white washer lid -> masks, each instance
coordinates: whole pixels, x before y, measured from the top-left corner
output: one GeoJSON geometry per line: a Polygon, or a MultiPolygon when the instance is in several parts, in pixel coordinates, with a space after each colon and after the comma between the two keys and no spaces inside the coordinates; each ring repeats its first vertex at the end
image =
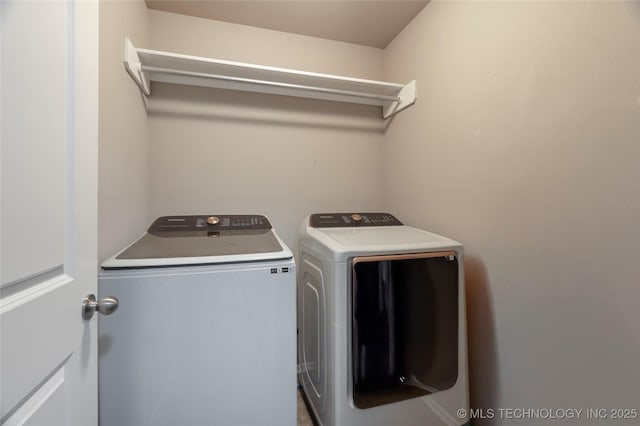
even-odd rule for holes
{"type": "Polygon", "coordinates": [[[212,264],[250,262],[286,259],[293,258],[292,253],[273,230],[267,218],[263,216],[232,215],[226,216],[210,216],[216,219],[214,224],[210,226],[206,224],[207,216],[167,216],[156,219],[144,235],[119,253],[106,260],[101,266],[105,269],[112,269],[212,264]]]}

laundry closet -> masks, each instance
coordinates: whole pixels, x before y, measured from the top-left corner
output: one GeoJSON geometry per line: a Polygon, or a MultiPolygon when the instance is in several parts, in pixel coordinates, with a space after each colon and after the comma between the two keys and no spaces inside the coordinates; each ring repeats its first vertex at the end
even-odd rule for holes
{"type": "MultiPolygon", "coordinates": [[[[479,409],[529,407],[638,408],[636,387],[639,380],[637,333],[640,272],[637,267],[640,207],[640,166],[640,8],[636,2],[430,2],[385,49],[274,31],[148,9],[143,1],[100,3],[99,262],[142,234],[155,217],[172,214],[196,214],[213,211],[266,214],[294,253],[299,222],[313,211],[390,211],[408,224],[456,238],[466,247],[465,272],[467,289],[471,406],[479,409]],[[381,107],[201,87],[153,83],[151,96],[145,96],[123,66],[126,37],[138,48],[404,84],[416,79],[418,98],[414,105],[388,119],[382,118],[381,107]]],[[[513,424],[504,417],[499,424],[513,424]]]]}
{"type": "MultiPolygon", "coordinates": [[[[104,109],[114,110],[103,121],[103,130],[107,135],[101,149],[104,194],[114,187],[111,175],[125,186],[104,202],[106,209],[102,214],[104,255],[111,254],[143,229],[152,218],[178,210],[183,214],[222,209],[226,212],[261,212],[271,219],[287,244],[294,248],[297,225],[311,211],[335,210],[349,204],[364,212],[382,209],[382,190],[384,183],[384,133],[389,121],[382,119],[381,107],[189,86],[152,83],[152,96],[144,97],[123,66],[124,37],[129,37],[136,47],[203,57],[373,80],[383,80],[383,53],[381,49],[279,32],[146,9],[142,4],[137,20],[129,13],[114,11],[133,7],[126,3],[122,5],[105,4],[103,8],[112,9],[116,20],[129,16],[132,24],[115,32],[111,24],[103,30],[115,33],[100,41],[109,45],[110,56],[103,55],[103,72],[109,76],[103,84],[108,97],[120,96],[117,108],[109,99],[104,109]],[[121,199],[135,212],[124,217],[121,211],[112,215],[121,199]],[[115,235],[106,229],[129,229],[129,235],[115,235]],[[122,132],[115,139],[110,132],[122,132]]],[[[407,83],[414,78],[409,75],[398,82],[407,83]]]]}

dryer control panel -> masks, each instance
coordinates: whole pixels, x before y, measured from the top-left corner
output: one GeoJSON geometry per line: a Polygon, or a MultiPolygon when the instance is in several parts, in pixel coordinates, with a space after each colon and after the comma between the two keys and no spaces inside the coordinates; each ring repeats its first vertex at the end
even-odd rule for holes
{"type": "Polygon", "coordinates": [[[352,227],[388,226],[400,226],[404,225],[399,220],[389,213],[318,213],[310,215],[310,226],[317,228],[352,227]]]}

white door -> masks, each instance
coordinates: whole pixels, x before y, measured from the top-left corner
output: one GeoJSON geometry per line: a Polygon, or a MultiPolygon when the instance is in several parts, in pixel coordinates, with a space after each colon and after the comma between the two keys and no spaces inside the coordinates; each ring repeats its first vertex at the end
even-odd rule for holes
{"type": "Polygon", "coordinates": [[[97,342],[96,319],[86,321],[81,318],[81,303],[84,296],[96,292],[97,187],[98,3],[93,1],[2,1],[0,5],[0,135],[1,139],[0,280],[0,424],[5,425],[72,425],[93,426],[97,425],[97,342]]]}

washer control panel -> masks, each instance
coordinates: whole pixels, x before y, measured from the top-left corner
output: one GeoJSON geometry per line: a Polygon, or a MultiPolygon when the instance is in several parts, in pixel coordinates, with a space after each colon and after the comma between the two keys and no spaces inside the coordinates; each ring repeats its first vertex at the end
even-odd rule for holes
{"type": "Polygon", "coordinates": [[[389,213],[319,213],[310,215],[310,226],[317,228],[342,227],[360,227],[383,226],[399,226],[403,225],[399,220],[389,213]]]}
{"type": "Polygon", "coordinates": [[[166,216],[156,219],[147,231],[155,235],[176,232],[190,232],[213,231],[217,230],[224,231],[265,230],[269,230],[273,227],[265,216],[257,215],[191,215],[189,216],[166,216]]]}

